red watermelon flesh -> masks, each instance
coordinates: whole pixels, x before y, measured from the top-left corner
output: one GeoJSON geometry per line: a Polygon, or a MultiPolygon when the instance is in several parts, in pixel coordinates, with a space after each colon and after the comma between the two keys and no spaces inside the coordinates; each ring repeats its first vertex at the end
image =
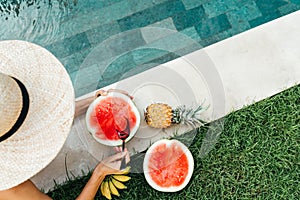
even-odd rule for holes
{"type": "Polygon", "coordinates": [[[161,187],[180,186],[184,181],[188,174],[188,170],[189,166],[188,159],[186,155],[182,149],[175,143],[173,143],[169,146],[163,144],[156,146],[150,156],[149,161],[149,173],[152,179],[155,183],[161,187]]]}
{"type": "Polygon", "coordinates": [[[95,133],[97,137],[101,139],[114,140],[119,140],[118,133],[117,135],[116,129],[121,131],[125,129],[126,125],[126,118],[128,118],[130,125],[131,130],[136,124],[137,118],[130,105],[126,101],[121,98],[112,96],[101,100],[100,102],[95,105],[93,112],[90,116],[90,124],[92,128],[97,131],[95,133]]]}

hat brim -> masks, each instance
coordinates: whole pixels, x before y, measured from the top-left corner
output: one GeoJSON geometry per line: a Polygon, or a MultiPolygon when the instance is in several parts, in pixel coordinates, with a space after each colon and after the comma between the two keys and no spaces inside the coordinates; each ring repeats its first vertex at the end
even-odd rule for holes
{"type": "Polygon", "coordinates": [[[56,156],[62,147],[69,133],[73,120],[75,107],[74,105],[75,99],[73,86],[69,76],[62,64],[47,50],[37,45],[28,42],[15,40],[13,41],[0,41],[0,72],[14,77],[21,81],[25,86],[29,94],[30,101],[28,113],[25,120],[22,125],[14,135],[0,143],[0,167],[1,171],[0,176],[0,190],[4,190],[15,186],[29,179],[48,165],[56,156]]]}

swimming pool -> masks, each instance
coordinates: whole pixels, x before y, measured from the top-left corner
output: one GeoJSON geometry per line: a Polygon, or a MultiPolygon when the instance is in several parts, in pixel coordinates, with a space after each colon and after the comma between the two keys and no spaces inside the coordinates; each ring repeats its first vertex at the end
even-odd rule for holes
{"type": "Polygon", "coordinates": [[[19,39],[36,43],[48,49],[64,64],[75,86],[76,96],[79,96],[155,66],[185,54],[227,38],[292,12],[300,9],[300,1],[296,0],[150,0],[26,0],[0,0],[0,21],[1,25],[0,40],[19,39]]]}

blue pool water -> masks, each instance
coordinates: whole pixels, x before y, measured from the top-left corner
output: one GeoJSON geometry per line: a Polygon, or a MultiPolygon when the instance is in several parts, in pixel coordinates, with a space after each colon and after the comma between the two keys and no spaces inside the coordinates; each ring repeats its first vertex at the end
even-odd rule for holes
{"type": "Polygon", "coordinates": [[[300,0],[295,0],[0,0],[0,40],[19,39],[37,43],[52,52],[65,66],[75,86],[76,96],[82,95],[109,84],[132,75],[200,48],[204,47],[300,9],[300,0]]]}

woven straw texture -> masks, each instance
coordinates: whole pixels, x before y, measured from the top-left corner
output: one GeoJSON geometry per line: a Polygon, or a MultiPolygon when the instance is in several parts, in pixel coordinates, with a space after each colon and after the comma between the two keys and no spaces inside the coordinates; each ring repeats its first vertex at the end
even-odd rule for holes
{"type": "Polygon", "coordinates": [[[74,90],[70,79],[65,69],[59,61],[49,52],[43,48],[34,44],[22,41],[2,41],[0,44],[0,72],[14,77],[18,79],[24,84],[28,91],[30,100],[29,111],[25,121],[16,133],[6,140],[0,143],[0,167],[1,171],[0,176],[0,190],[8,189],[21,183],[30,178],[48,165],[56,156],[62,147],[68,135],[73,121],[74,111],[74,90]]]}
{"type": "Polygon", "coordinates": [[[0,137],[4,134],[9,131],[16,122],[20,114],[22,106],[22,96],[21,91],[17,83],[10,77],[6,75],[0,73],[0,116],[4,116],[6,117],[1,117],[0,130],[0,137]]]}

